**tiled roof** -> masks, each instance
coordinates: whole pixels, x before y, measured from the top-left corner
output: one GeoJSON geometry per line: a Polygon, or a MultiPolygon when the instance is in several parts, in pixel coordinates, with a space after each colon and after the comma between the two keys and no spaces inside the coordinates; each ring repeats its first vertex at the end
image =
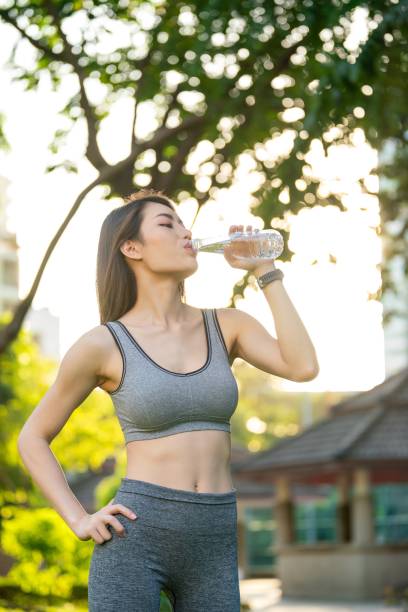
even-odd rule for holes
{"type": "Polygon", "coordinates": [[[237,463],[241,462],[253,455],[247,448],[236,443],[231,443],[231,452],[230,463],[232,467],[237,463]]]}
{"type": "Polygon", "coordinates": [[[385,408],[381,420],[376,427],[371,428],[358,442],[350,451],[349,456],[353,459],[362,459],[366,460],[381,459],[408,459],[408,405],[404,408],[385,408]]]}
{"type": "Polygon", "coordinates": [[[327,462],[385,460],[408,460],[408,368],[367,392],[362,393],[337,404],[332,408],[331,416],[310,427],[297,436],[283,440],[270,449],[255,454],[233,467],[236,473],[280,467],[293,467],[313,464],[320,465],[327,462]]]}
{"type": "Polygon", "coordinates": [[[336,414],[348,410],[354,410],[358,408],[371,408],[375,405],[408,405],[408,368],[405,368],[386,379],[381,383],[366,391],[357,394],[345,400],[339,402],[332,407],[332,414],[336,414]]]}
{"type": "Polygon", "coordinates": [[[246,498],[252,499],[257,498],[272,498],[275,493],[275,486],[270,483],[259,483],[242,479],[240,479],[233,474],[233,482],[234,486],[237,490],[237,494],[240,500],[246,498]]]}

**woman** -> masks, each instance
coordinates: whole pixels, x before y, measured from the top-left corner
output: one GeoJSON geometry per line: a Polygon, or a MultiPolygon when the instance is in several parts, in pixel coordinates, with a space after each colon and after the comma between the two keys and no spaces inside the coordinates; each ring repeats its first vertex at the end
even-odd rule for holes
{"type": "MultiPolygon", "coordinates": [[[[230,446],[230,419],[238,403],[238,387],[230,368],[236,356],[267,372],[292,380],[311,380],[319,370],[312,343],[280,281],[268,283],[264,291],[275,319],[279,341],[271,336],[255,318],[237,309],[201,309],[188,306],[184,300],[184,280],[197,270],[196,253],[188,245],[192,232],[184,226],[171,200],[160,192],[145,189],[127,198],[126,203],[110,212],[101,227],[97,261],[97,288],[101,324],[88,331],[71,346],[62,361],[55,381],[20,431],[18,447],[25,466],[52,505],[80,540],[95,540],[89,575],[89,612],[157,612],[162,588],[172,595],[175,612],[239,612],[240,604],[237,556],[237,520],[236,493],[229,470],[230,446]],[[127,469],[113,500],[95,513],[87,513],[69,487],[62,470],[49,446],[75,409],[97,385],[110,394],[124,434],[127,452],[127,469]]],[[[250,268],[256,277],[274,269],[273,261],[250,268]]],[[[242,267],[229,246],[223,254],[232,267],[242,267]]],[[[231,232],[244,226],[231,226],[231,232]]]]}

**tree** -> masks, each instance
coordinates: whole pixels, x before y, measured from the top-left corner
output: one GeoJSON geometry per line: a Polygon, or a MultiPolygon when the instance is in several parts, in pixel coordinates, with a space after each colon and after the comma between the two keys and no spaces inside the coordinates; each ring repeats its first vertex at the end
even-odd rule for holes
{"type": "MultiPolygon", "coordinates": [[[[27,498],[26,492],[32,490],[17,450],[16,439],[24,423],[35,406],[48,388],[51,378],[55,371],[56,365],[53,361],[40,355],[36,344],[27,330],[23,330],[16,342],[0,355],[0,369],[1,373],[0,388],[0,444],[3,451],[0,460],[0,506],[6,501],[5,494],[8,502],[17,500],[25,502],[27,498]]],[[[9,317],[2,316],[0,323],[6,326],[9,317]]]]}
{"type": "MultiPolygon", "coordinates": [[[[79,195],[50,244],[27,296],[18,304],[11,323],[0,331],[0,352],[16,337],[55,245],[85,197],[97,184],[109,185],[109,195],[123,195],[145,185],[171,193],[176,202],[191,194],[197,201],[196,218],[204,202],[233,183],[242,152],[252,157],[255,182],[252,211],[269,227],[271,219],[297,213],[304,206],[329,203],[343,208],[338,193],[321,199],[318,192],[318,181],[307,173],[305,154],[316,137],[324,143],[347,141],[355,126],[361,125],[374,145],[380,148],[386,138],[394,137],[405,143],[406,115],[403,104],[406,93],[406,47],[407,5],[405,1],[307,0],[277,0],[273,2],[216,0],[206,3],[127,0],[116,2],[45,0],[38,2],[16,1],[0,9],[0,19],[18,32],[19,38],[9,60],[15,78],[25,83],[27,88],[35,89],[46,74],[56,89],[69,72],[76,76],[77,88],[62,111],[62,122],[50,146],[57,158],[50,170],[62,165],[67,171],[77,171],[79,160],[57,159],[68,132],[79,122],[88,132],[84,155],[98,175],[79,195]],[[117,164],[108,164],[98,141],[99,130],[112,105],[121,96],[133,103],[133,115],[128,128],[130,153],[117,164]],[[28,69],[19,62],[16,51],[23,42],[31,45],[36,53],[35,67],[28,69]],[[137,129],[147,103],[154,108],[155,123],[148,135],[140,137],[137,129]],[[287,137],[288,148],[278,155],[266,155],[263,143],[282,134],[287,137]],[[366,30],[353,45],[355,17],[363,11],[366,30]],[[92,93],[95,84],[104,92],[103,99],[94,103],[92,93]],[[188,164],[192,154],[198,155],[197,167],[188,164]],[[207,144],[207,151],[200,159],[201,143],[207,144]],[[336,136],[323,137],[333,127],[336,136]]],[[[236,295],[243,295],[249,274],[234,289],[231,306],[236,295]]],[[[399,207],[390,207],[383,215],[384,222],[399,213],[399,207]]],[[[384,269],[384,291],[391,284],[384,269]]],[[[281,259],[291,256],[286,243],[281,259]]]]}

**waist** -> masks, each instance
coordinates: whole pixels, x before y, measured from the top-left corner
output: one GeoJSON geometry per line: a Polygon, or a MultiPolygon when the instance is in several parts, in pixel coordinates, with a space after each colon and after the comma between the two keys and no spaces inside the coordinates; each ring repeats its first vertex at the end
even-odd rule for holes
{"type": "Polygon", "coordinates": [[[139,517],[134,521],[126,520],[127,528],[138,536],[140,531],[148,530],[149,540],[154,547],[157,541],[157,550],[163,542],[163,538],[168,539],[170,531],[176,531],[179,539],[189,538],[193,535],[204,536],[208,539],[220,538],[224,541],[228,537],[236,543],[237,519],[237,500],[236,489],[222,493],[208,493],[188,491],[170,487],[166,487],[149,482],[125,477],[121,481],[113,502],[125,505],[139,517]]]}
{"type": "Polygon", "coordinates": [[[177,501],[183,501],[201,503],[199,502],[214,504],[235,503],[237,491],[235,487],[231,487],[227,491],[217,492],[210,492],[194,491],[161,485],[148,481],[133,478],[123,477],[120,484],[118,491],[143,495],[177,501]]]}
{"type": "Polygon", "coordinates": [[[188,432],[153,440],[132,442],[127,444],[127,467],[126,478],[151,482],[164,486],[193,491],[226,492],[233,488],[230,471],[230,458],[231,450],[230,437],[228,433],[214,430],[195,432],[188,432]]]}

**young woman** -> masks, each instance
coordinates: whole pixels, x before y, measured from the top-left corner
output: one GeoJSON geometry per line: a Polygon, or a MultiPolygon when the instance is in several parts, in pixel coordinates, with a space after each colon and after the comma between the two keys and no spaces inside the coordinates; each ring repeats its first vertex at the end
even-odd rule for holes
{"type": "MultiPolygon", "coordinates": [[[[273,338],[255,318],[237,309],[193,308],[184,302],[184,280],[197,270],[197,255],[188,245],[192,232],[184,226],[172,201],[160,191],[143,190],[127,198],[125,204],[111,211],[102,224],[97,259],[97,290],[101,323],[81,336],[64,355],[55,381],[20,431],[18,448],[26,467],[51,504],[81,540],[95,540],[89,574],[89,612],[158,612],[161,588],[172,595],[175,612],[240,612],[240,600],[237,559],[237,518],[236,493],[229,470],[230,448],[230,419],[238,403],[238,386],[230,368],[236,356],[271,374],[298,381],[313,379],[319,369],[312,343],[279,278],[263,289],[275,319],[278,339],[273,338]],[[49,445],[77,407],[97,385],[110,394],[124,435],[127,452],[127,469],[114,498],[104,507],[89,515],[68,486],[65,476],[49,445]]],[[[256,277],[275,269],[272,261],[250,269],[256,277]]],[[[230,245],[223,254],[232,267],[242,267],[230,245]]],[[[244,226],[231,226],[231,232],[244,226]]],[[[211,278],[206,283],[211,291],[211,278]]]]}

